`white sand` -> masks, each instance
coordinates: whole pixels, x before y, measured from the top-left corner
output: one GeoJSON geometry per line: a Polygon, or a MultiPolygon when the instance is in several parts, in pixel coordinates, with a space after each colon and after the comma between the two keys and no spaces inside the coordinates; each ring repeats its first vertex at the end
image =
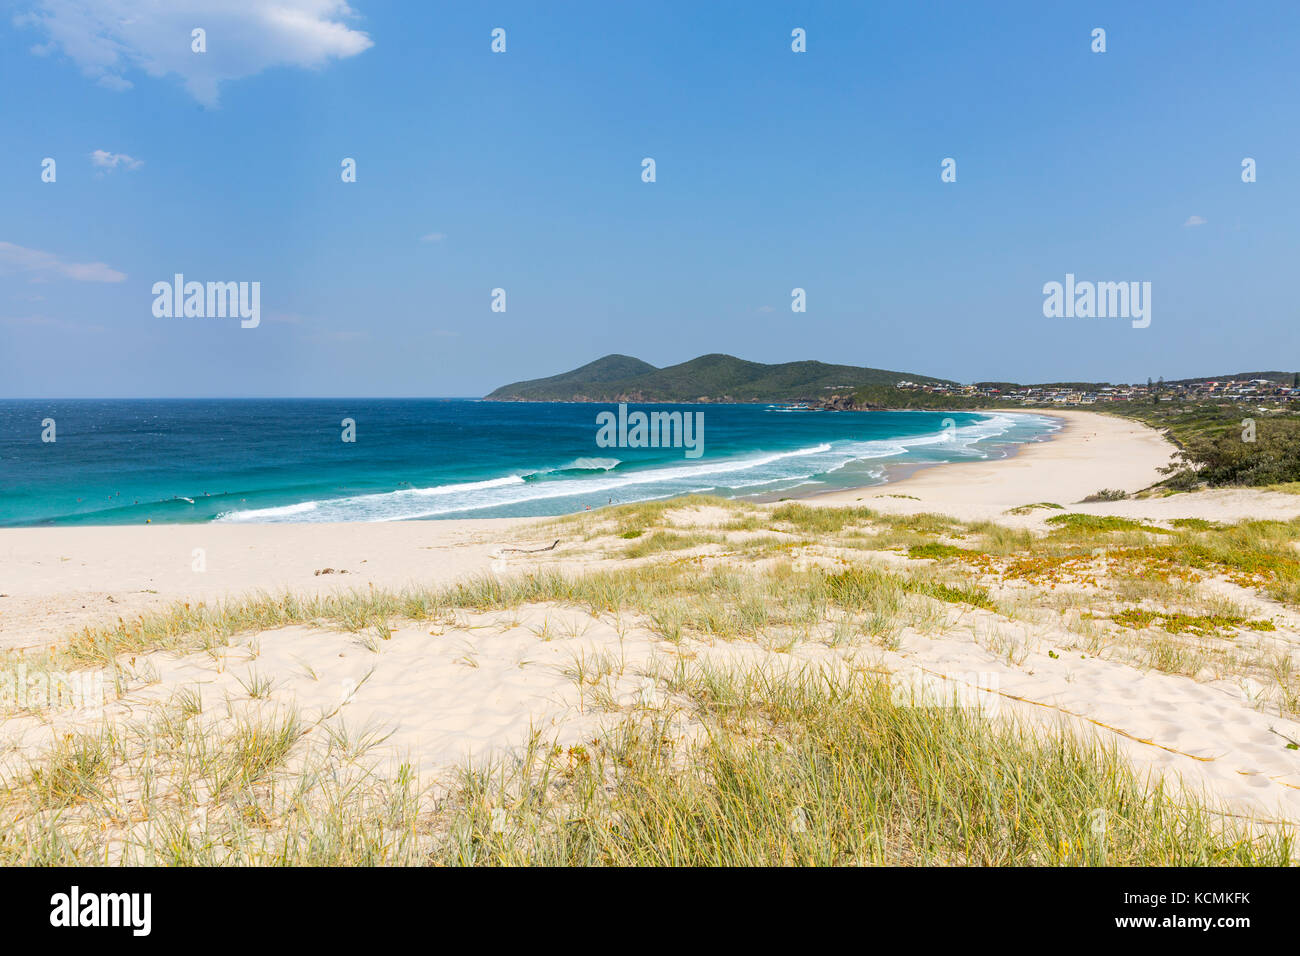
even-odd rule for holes
{"type": "MultiPolygon", "coordinates": [[[[624,716],[603,707],[606,698],[622,708],[662,709],[673,702],[664,684],[645,675],[670,672],[679,656],[691,665],[766,666],[779,671],[805,665],[892,671],[901,689],[921,686],[920,704],[949,703],[957,686],[989,691],[960,697],[993,713],[1067,727],[1119,746],[1139,771],[1165,774],[1170,782],[1261,819],[1300,821],[1300,755],[1284,746],[1300,739],[1300,722],[1268,715],[1250,706],[1250,686],[1229,680],[1202,683],[1060,650],[1067,635],[1037,632],[984,612],[958,612],[942,638],[906,632],[897,651],[803,643],[784,654],[747,642],[671,644],[640,628],[568,608],[537,607],[515,614],[465,614],[453,625],[407,625],[368,649],[356,634],[294,626],[256,635],[219,654],[150,655],[127,669],[155,675],[106,708],[109,721],[139,719],[150,702],[163,701],[181,687],[199,691],[207,706],[240,699],[253,709],[295,706],[309,721],[391,733],[380,755],[388,772],[406,761],[430,784],[444,783],[456,767],[509,755],[536,733],[543,744],[567,746],[586,741],[624,716]],[[255,673],[275,688],[264,701],[248,701],[246,685],[255,673]],[[613,672],[581,688],[574,677],[580,661],[592,672],[609,665],[613,672]],[[1015,646],[1015,664],[1007,662],[1006,646],[1015,646]]],[[[10,717],[0,723],[0,769],[11,768],[73,728],[97,727],[102,715],[88,711],[10,717]]]]}
{"type": "Polygon", "coordinates": [[[53,641],[88,624],[110,622],[182,600],[210,600],[257,591],[311,594],[373,586],[395,588],[417,581],[426,584],[446,583],[475,571],[487,571],[492,550],[528,533],[514,530],[530,523],[518,518],[377,523],[232,525],[222,524],[0,529],[0,614],[0,648],[32,647],[53,641]],[[202,549],[205,570],[197,571],[195,549],[202,549]],[[316,575],[327,568],[335,573],[316,575]]]}
{"type": "Polygon", "coordinates": [[[1024,444],[1010,459],[963,462],[925,467],[906,479],[876,488],[829,493],[813,499],[828,503],[849,503],[865,497],[873,506],[890,507],[894,499],[880,496],[904,494],[916,497],[931,508],[965,518],[991,517],[1011,506],[1050,500],[1064,504],[1074,503],[1104,487],[1134,492],[1160,479],[1158,468],[1168,463],[1176,448],[1156,431],[1136,422],[1099,414],[1054,410],[1035,413],[1063,420],[1063,427],[1051,440],[1024,444]]]}
{"type": "MultiPolygon", "coordinates": [[[[809,504],[866,506],[887,513],[937,512],[965,520],[993,520],[1012,526],[1038,527],[1055,512],[1038,508],[1026,515],[1008,515],[1007,510],[1024,505],[1047,502],[1059,504],[1069,511],[1101,515],[1119,515],[1154,521],[1179,517],[1194,517],[1229,522],[1258,517],[1285,519],[1300,516],[1300,496],[1254,489],[1219,490],[1119,501],[1082,503],[1082,499],[1106,488],[1135,493],[1166,477],[1158,470],[1171,462],[1176,447],[1155,430],[1136,422],[1098,413],[1051,409],[1032,413],[1062,419],[1065,425],[1050,441],[1027,443],[1009,459],[949,463],[926,467],[901,480],[884,485],[825,493],[801,499],[809,504]]],[[[999,413],[1016,414],[1012,409],[998,409],[999,413]]]]}
{"type": "MultiPolygon", "coordinates": [[[[369,650],[357,635],[298,626],[247,636],[222,654],[153,654],[131,666],[159,679],[137,681],[125,700],[108,704],[108,719],[119,719],[186,686],[198,686],[211,701],[247,696],[238,682],[253,670],[274,683],[268,706],[296,705],[312,718],[392,731],[384,746],[390,762],[408,760],[430,781],[465,759],[481,760],[519,748],[533,732],[566,745],[589,738],[613,715],[598,704],[602,691],[619,706],[664,706],[665,686],[645,676],[680,655],[702,662],[885,668],[902,677],[929,675],[990,689],[1003,712],[1067,724],[1122,748],[1140,769],[1157,771],[1250,814],[1300,821],[1300,752],[1286,749],[1286,741],[1300,741],[1300,724],[1254,707],[1250,682],[1173,676],[1061,650],[1070,636],[972,609],[956,610],[942,636],[906,632],[897,651],[799,643],[790,654],[742,642],[671,644],[630,621],[594,618],[573,609],[540,607],[513,614],[465,615],[445,625],[403,625],[369,650]],[[603,657],[618,664],[599,687],[578,687],[573,662],[603,657]]],[[[492,557],[501,544],[548,545],[552,539],[521,520],[482,520],[351,525],[174,526],[0,530],[0,646],[37,648],[88,622],[113,619],[176,600],[210,599],[255,590],[312,592],[341,588],[448,582],[463,576],[545,566],[546,556],[512,557],[503,565],[492,557]],[[207,571],[192,570],[194,548],[206,549],[207,571]],[[315,575],[326,567],[349,574],[315,575]]],[[[1206,493],[1075,507],[1073,501],[1105,487],[1134,491],[1155,481],[1171,447],[1151,429],[1103,416],[1060,412],[1069,425],[1055,440],[1028,447],[1009,460],[936,466],[892,486],[821,496],[818,504],[859,503],[886,510],[927,511],[1035,525],[1051,511],[1011,519],[1007,507],[1052,500],[1076,510],[1158,519],[1180,516],[1220,519],[1300,516],[1300,497],[1252,491],[1206,493]]],[[[33,753],[60,732],[99,721],[99,714],[62,712],[0,719],[0,765],[33,753]]],[[[1267,637],[1287,648],[1300,647],[1300,617],[1275,606],[1278,629],[1267,637]]]]}

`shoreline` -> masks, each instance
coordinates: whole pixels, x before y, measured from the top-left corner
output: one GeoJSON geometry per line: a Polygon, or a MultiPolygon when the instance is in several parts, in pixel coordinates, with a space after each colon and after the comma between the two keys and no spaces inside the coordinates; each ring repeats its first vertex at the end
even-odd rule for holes
{"type": "MultiPolygon", "coordinates": [[[[0,530],[99,528],[103,527],[180,526],[195,528],[236,523],[221,520],[224,516],[235,514],[282,512],[298,509],[311,510],[318,505],[327,507],[336,502],[350,500],[351,494],[317,496],[302,500],[232,506],[229,510],[208,514],[190,514],[179,502],[195,503],[193,499],[176,496],[166,500],[135,502],[132,507],[141,512],[130,518],[107,519],[115,510],[92,512],[72,512],[48,517],[0,522],[0,530]],[[169,514],[168,509],[178,508],[186,514],[169,514]]],[[[945,462],[909,460],[910,447],[902,453],[900,461],[890,457],[849,461],[849,465],[864,465],[872,471],[883,471],[884,478],[879,487],[896,483],[919,471],[945,462]]],[[[505,519],[514,520],[541,520],[579,513],[582,509],[527,515],[493,514],[489,512],[508,508],[512,502],[500,502],[481,508],[489,514],[461,511],[459,517],[443,517],[439,515],[406,516],[391,518],[397,521],[469,521],[505,519]]],[[[817,479],[830,473],[822,472],[808,476],[811,480],[787,488],[745,495],[738,487],[728,497],[756,503],[769,503],[789,499],[802,499],[828,493],[826,485],[817,479]]],[[[1035,410],[981,408],[952,410],[942,409],[859,410],[859,414],[888,414],[913,413],[991,416],[1000,415],[1028,415],[1065,423],[1064,416],[1043,414],[1035,410]]],[[[989,446],[999,453],[997,457],[982,460],[1001,460],[1014,457],[1024,445],[1050,440],[1058,434],[1058,430],[1020,441],[1009,441],[999,436],[989,436],[989,446]]],[[[747,448],[726,453],[739,459],[763,454],[766,448],[762,443],[752,443],[747,448]]],[[[471,487],[483,483],[481,479],[447,479],[450,483],[440,487],[454,491],[457,486],[471,487]]],[[[367,492],[363,497],[395,495],[405,490],[400,485],[367,492]]],[[[339,520],[301,522],[308,524],[333,524],[366,523],[364,518],[344,517],[339,520]]],[[[487,480],[499,482],[527,473],[522,465],[517,465],[508,473],[487,480]]],[[[872,484],[830,485],[835,492],[877,487],[872,484]]],[[[646,497],[620,502],[626,504],[658,499],[660,495],[645,490],[646,497]]],[[[868,475],[848,476],[847,481],[861,481],[872,477],[868,475]]],[[[247,524],[254,525],[273,522],[248,519],[247,524]]],[[[926,438],[942,434],[940,430],[920,436],[926,438]]],[[[229,493],[221,493],[215,500],[234,497],[229,493]]],[[[578,499],[585,493],[576,490],[571,497],[578,499]]],[[[767,483],[780,481],[780,477],[772,477],[767,483]]],[[[655,467],[672,467],[658,462],[655,467]]],[[[283,523],[295,524],[299,521],[289,520],[283,523]]]]}
{"type": "MultiPolygon", "coordinates": [[[[0,528],[0,650],[39,647],[62,639],[83,627],[139,614],[180,601],[214,601],[254,591],[316,595],[358,588],[399,588],[414,581],[442,584],[491,571],[495,548],[531,538],[531,530],[564,515],[534,517],[488,517],[380,522],[224,523],[210,522],[139,524],[29,526],[0,528]]],[[[932,465],[913,463],[913,471],[936,471],[932,465]]],[[[898,485],[893,482],[867,488],[879,489],[898,485]]],[[[991,462],[1009,462],[1011,455],[991,462]]]]}
{"type": "MultiPolygon", "coordinates": [[[[1073,426],[1071,421],[1061,414],[1015,409],[982,408],[978,409],[924,409],[941,413],[960,413],[983,414],[989,413],[1024,414],[1060,420],[1061,426],[1042,437],[1025,441],[1001,442],[995,440],[991,443],[1004,453],[996,457],[978,459],[971,461],[936,462],[884,460],[881,466],[886,474],[885,480],[877,484],[858,485],[829,490],[825,489],[797,490],[803,486],[736,499],[761,504],[771,504],[787,501],[809,502],[832,496],[854,494],[893,487],[931,470],[980,463],[989,463],[1010,460],[1022,454],[1027,448],[1056,441],[1073,426]]],[[[846,503],[837,499],[836,504],[846,503]]]]}
{"type": "MultiPolygon", "coordinates": [[[[607,614],[544,590],[521,604],[468,601],[447,614],[388,618],[316,619],[310,609],[282,624],[273,610],[280,596],[304,598],[349,592],[364,606],[369,591],[435,590],[466,582],[504,582],[537,573],[582,577],[593,571],[636,576],[642,567],[720,568],[748,581],[754,604],[763,603],[785,569],[839,571],[848,565],[904,576],[932,574],[903,553],[914,533],[877,520],[877,514],[939,512],[971,523],[953,533],[979,546],[1011,527],[1039,533],[1057,509],[1007,515],[1008,507],[1051,500],[1072,512],[1127,515],[1149,521],[1300,516],[1300,496],[1244,488],[1076,505],[1077,498],[1103,487],[1142,488],[1173,447],[1154,429],[1116,417],[1071,412],[1049,440],[1024,442],[1008,457],[927,465],[893,483],[803,498],[808,505],[866,507],[842,532],[799,513],[779,521],[735,522],[728,509],[709,504],[635,514],[629,537],[623,516],[592,511],[588,520],[556,528],[548,518],[491,518],[361,523],[173,525],[0,529],[0,650],[37,672],[45,652],[87,627],[108,626],[183,604],[269,597],[266,622],[254,614],[229,640],[209,647],[134,649],[118,654],[126,688],[100,712],[56,708],[0,714],[6,732],[21,739],[23,760],[49,749],[59,733],[126,721],[184,691],[256,708],[297,707],[336,713],[345,687],[348,724],[381,726],[392,735],[377,753],[387,772],[406,761],[434,779],[464,761],[517,753],[540,727],[568,747],[596,738],[609,712],[590,706],[596,684],[575,675],[575,661],[632,660],[627,676],[609,676],[609,699],[623,709],[643,699],[654,662],[683,649],[718,665],[857,667],[853,657],[866,648],[900,686],[937,679],[954,686],[990,675],[996,701],[1046,730],[1061,727],[1116,746],[1138,768],[1262,818],[1300,820],[1300,767],[1276,737],[1300,740],[1300,723],[1273,710],[1266,693],[1291,693],[1292,681],[1263,668],[1300,633],[1300,614],[1261,591],[1221,581],[1207,582],[1194,597],[1158,592],[1151,597],[1168,613],[1220,608],[1226,588],[1243,618],[1269,621],[1271,628],[1234,630],[1227,639],[1250,658],[1208,658],[1192,672],[1151,666],[1148,649],[1170,641],[1188,653],[1205,653],[1202,638],[1110,625],[1103,642],[1051,603],[1055,581],[992,581],[964,565],[941,572],[966,581],[983,602],[927,597],[925,618],[909,618],[908,604],[892,615],[890,643],[842,640],[829,617],[786,651],[787,625],[719,638],[704,630],[671,636],[630,602],[607,614]],[[866,525],[884,536],[864,552],[856,532],[866,525]],[[687,540],[688,548],[634,550],[660,540],[687,540]],[[248,689],[255,674],[267,680],[267,698],[248,689]]],[[[1134,604],[1105,573],[1088,587],[1088,613],[1101,622],[1134,604]]]]}
{"type": "Polygon", "coordinates": [[[1158,431],[1133,420],[1074,410],[1028,411],[997,408],[999,413],[1035,415],[1059,420],[1063,425],[1044,439],[1010,444],[1002,457],[968,461],[915,464],[905,476],[877,485],[815,493],[800,498],[804,503],[820,505],[855,505],[868,501],[884,510],[934,510],[967,520],[1004,519],[1008,509],[1047,501],[1073,509],[1088,509],[1097,504],[1135,504],[1131,501],[1083,503],[1082,499],[1104,489],[1117,489],[1131,494],[1150,486],[1163,477],[1158,469],[1168,463],[1177,448],[1158,431]]]}
{"type": "MultiPolygon", "coordinates": [[[[49,645],[88,625],[129,617],[179,601],[212,601],[252,592],[318,594],[373,587],[400,588],[412,582],[444,584],[491,572],[497,547],[544,544],[538,529],[561,516],[334,523],[224,524],[220,523],[0,528],[0,649],[49,645]]],[[[1219,490],[1140,499],[1083,503],[1078,500],[1107,487],[1133,492],[1152,483],[1175,448],[1159,432],[1139,423],[1092,412],[1054,412],[1065,424],[1047,439],[1013,444],[1005,457],[960,462],[895,464],[912,472],[888,483],[787,497],[810,506],[868,507],[884,513],[938,512],[965,521],[994,521],[1008,526],[1041,529],[1056,508],[1009,515],[1009,509],[1049,501],[1071,511],[1155,521],[1190,516],[1225,522],[1260,516],[1300,517],[1300,496],[1254,489],[1219,490]]],[[[775,504],[740,498],[749,504],[775,504]]]]}

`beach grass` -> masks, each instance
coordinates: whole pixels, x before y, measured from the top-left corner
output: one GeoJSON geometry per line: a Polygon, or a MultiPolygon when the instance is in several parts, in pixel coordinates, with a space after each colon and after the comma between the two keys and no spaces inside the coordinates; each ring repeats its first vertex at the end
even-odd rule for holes
{"type": "Polygon", "coordinates": [[[1295,839],[1286,829],[1242,829],[1204,805],[1172,797],[1159,785],[1147,787],[1115,752],[1062,736],[1042,737],[1011,725],[995,726],[976,713],[958,708],[909,706],[879,680],[867,676],[839,679],[807,672],[777,677],[761,672],[721,673],[697,670],[676,685],[706,722],[707,732],[686,758],[664,742],[665,721],[641,720],[592,747],[593,759],[571,768],[578,803],[528,805],[505,796],[513,787],[534,795],[544,772],[526,767],[526,784],[506,778],[503,790],[484,782],[472,807],[506,804],[513,812],[508,830],[495,832],[471,812],[468,828],[477,839],[462,843],[448,863],[702,866],[801,865],[1241,865],[1290,861],[1295,839]]]}
{"type": "MultiPolygon", "coordinates": [[[[541,563],[521,565],[523,573],[479,576],[450,586],[355,590],[316,595],[256,593],[218,602],[183,602],[110,625],[86,628],[43,654],[20,657],[28,667],[54,669],[104,667],[130,682],[136,657],[161,650],[181,653],[224,646],[237,636],[298,624],[382,634],[394,621],[453,621],[458,608],[485,611],[551,602],[582,607],[594,613],[629,612],[642,615],[653,630],[676,639],[686,632],[712,639],[755,639],[764,633],[819,641],[830,628],[855,630],[884,642],[908,626],[928,630],[943,625],[924,599],[999,613],[1024,602],[1026,586],[1047,595],[1064,588],[1098,611],[1120,612],[1145,597],[1162,605],[1146,608],[1168,622],[1207,613],[1195,594],[1205,580],[1221,580],[1285,607],[1300,606],[1300,521],[1245,521],[1232,524],[1173,522],[1166,528],[1128,519],[1065,513],[1046,518],[1044,533],[987,522],[963,522],[937,515],[883,515],[864,508],[821,508],[793,502],[768,507],[696,496],[685,500],[627,505],[557,520],[551,526],[579,534],[578,553],[608,540],[617,544],[605,553],[637,561],[610,566],[598,562],[582,573],[562,573],[541,563]],[[853,557],[898,551],[915,561],[912,568],[880,568],[853,557]],[[844,572],[861,577],[856,591],[835,585],[844,572]],[[644,531],[633,539],[621,537],[630,524],[644,531]],[[843,597],[851,592],[859,603],[845,607],[843,597]]],[[[1271,678],[1278,670],[1257,653],[1212,647],[1219,668],[1271,678]]],[[[1123,618],[1104,643],[1119,649],[1128,643],[1123,618]]],[[[1072,628],[1094,631],[1096,625],[1074,618],[1072,628]]],[[[12,667],[19,658],[10,652],[2,662],[12,667]]],[[[1282,696],[1292,699],[1300,689],[1286,687],[1282,696]]],[[[1269,616],[1243,613],[1243,622],[1269,616]]]]}
{"type": "Polygon", "coordinates": [[[1116,751],[1061,733],[1030,729],[959,708],[908,706],[871,667],[835,671],[794,669],[787,651],[809,642],[840,650],[894,651],[905,634],[940,635],[956,627],[1014,666],[1028,653],[1012,623],[1053,634],[1053,649],[1201,680],[1231,677],[1261,684],[1252,706],[1285,715],[1300,714],[1300,670],[1286,621],[1300,602],[1300,521],[1143,523],[1056,512],[1036,528],[790,503],[765,506],[699,498],[617,507],[557,520],[564,547],[511,561],[512,573],[484,574],[446,585],[296,595],[259,593],[219,602],[186,602],[79,632],[42,655],[7,656],[39,668],[105,668],[124,694],[150,680],[149,654],[215,652],[233,643],[256,644],[289,624],[352,632],[378,655],[403,621],[454,627],[469,613],[516,621],[534,608],[559,606],[642,629],[680,650],[740,640],[782,656],[788,665],[723,672],[685,661],[651,675],[667,707],[623,706],[614,688],[628,662],[610,651],[577,653],[565,672],[588,705],[620,720],[588,741],[561,747],[535,736],[517,758],[422,784],[410,768],[383,774],[367,762],[388,736],[383,727],[346,728],[326,714],[312,722],[276,701],[276,686],[253,665],[238,677],[239,707],[182,689],[149,716],[56,737],[45,751],[0,780],[0,862],[22,864],[153,862],[173,864],[655,864],[1243,865],[1291,861],[1297,847],[1286,829],[1240,820],[1196,796],[1139,777],[1116,751]]]}
{"type": "Polygon", "coordinates": [[[639,865],[666,866],[802,865],[1277,865],[1295,859],[1295,836],[1286,826],[1246,822],[1192,796],[1140,778],[1115,750],[1062,733],[1043,734],[960,706],[917,705],[874,674],[818,670],[718,669],[677,666],[656,675],[672,705],[633,710],[601,736],[565,748],[534,735],[518,758],[465,767],[435,787],[421,784],[407,767],[381,776],[367,762],[384,735],[311,725],[284,709],[209,721],[173,701],[132,725],[68,740],[0,788],[0,862],[9,865],[639,865]]]}

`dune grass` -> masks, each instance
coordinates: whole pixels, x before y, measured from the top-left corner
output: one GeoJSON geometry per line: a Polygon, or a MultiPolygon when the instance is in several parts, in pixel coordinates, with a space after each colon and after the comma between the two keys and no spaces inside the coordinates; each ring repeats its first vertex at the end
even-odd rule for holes
{"type": "Polygon", "coordinates": [[[355,632],[387,628],[393,620],[451,620],[459,610],[487,611],[550,602],[579,606],[594,613],[635,612],[653,622],[675,616],[676,623],[663,629],[677,638],[681,629],[724,640],[756,637],[765,629],[792,629],[814,638],[822,624],[837,611],[849,611],[876,619],[875,634],[923,621],[925,611],[908,602],[908,595],[992,607],[987,591],[975,586],[945,585],[931,575],[908,575],[858,566],[833,574],[819,568],[795,570],[788,560],[760,568],[720,566],[704,571],[689,565],[669,564],[594,570],[574,576],[543,569],[515,576],[480,576],[443,588],[372,589],[313,596],[255,594],[230,601],[185,603],[105,627],[87,628],[47,654],[49,666],[118,666],[120,658],[164,650],[186,652],[224,646],[237,635],[298,624],[329,626],[355,632]]]}
{"type": "Polygon", "coordinates": [[[1068,513],[1061,515],[1055,515],[1046,519],[1047,524],[1059,529],[1076,532],[1081,531],[1137,531],[1155,534],[1167,534],[1172,533],[1167,529],[1118,516],[1104,516],[1076,513],[1068,513]]]}
{"type": "MultiPolygon", "coordinates": [[[[648,561],[638,567],[601,567],[567,577],[533,564],[522,575],[478,577],[452,586],[342,592],[317,596],[254,594],[228,601],[184,603],[107,626],[86,628],[44,655],[24,655],[23,664],[35,668],[107,667],[121,684],[139,656],[158,650],[183,652],[221,647],[238,635],[297,624],[326,626],[361,633],[386,633],[394,621],[453,621],[459,609],[485,611],[553,601],[603,613],[634,613],[671,641],[690,634],[710,639],[824,640],[827,631],[889,643],[903,628],[935,629],[944,619],[924,600],[1034,618],[1024,587],[1048,593],[1065,586],[1088,604],[1111,602],[1115,613],[1145,597],[1164,602],[1165,621],[1208,613],[1192,592],[1203,577],[1219,577],[1286,605],[1300,605],[1300,521],[1247,521],[1229,525],[1185,521],[1164,529],[1121,518],[1061,513],[1047,519],[1048,534],[986,522],[959,522],[941,515],[882,515],[865,508],[819,508],[792,501],[769,508],[696,496],[683,500],[630,505],[564,518],[552,523],[590,541],[608,538],[617,544],[605,553],[648,561]],[[830,579],[846,567],[845,553],[890,550],[924,560],[909,568],[882,570],[869,563],[847,562],[873,595],[872,602],[844,608],[830,579]],[[807,567],[804,557],[825,555],[824,567],[807,567]],[[703,509],[715,514],[712,526],[698,520],[703,509]],[[709,545],[703,555],[671,555],[709,545]],[[1006,587],[1021,588],[1003,600],[1006,587]],[[633,526],[639,534],[622,537],[633,526]]],[[[1248,665],[1240,655],[1218,656],[1223,667],[1294,675],[1300,668],[1276,667],[1263,651],[1248,665]]],[[[1075,618],[1072,627],[1087,631],[1092,651],[1126,640],[1097,634],[1098,625],[1075,618]]],[[[1284,699],[1300,698],[1300,677],[1287,686],[1284,699]]],[[[1132,621],[1120,619],[1117,628],[1131,630],[1132,621]]],[[[11,653],[0,664],[16,664],[11,653]]]]}
{"type": "MultiPolygon", "coordinates": [[[[314,724],[273,703],[276,691],[252,669],[242,680],[247,708],[211,707],[187,690],[149,718],[58,737],[39,759],[0,780],[0,864],[655,864],[1245,865],[1286,862],[1296,856],[1294,837],[1278,827],[1246,826],[1196,799],[1141,781],[1118,754],[1070,737],[1033,732],[954,708],[905,706],[874,673],[715,672],[681,663],[676,669],[653,675],[669,706],[630,708],[623,723],[597,739],[556,747],[537,737],[518,756],[428,789],[407,767],[385,777],[366,762],[386,736],[381,728],[347,728],[324,716],[314,724]]],[[[802,641],[895,648],[904,631],[934,634],[959,622],[1020,620],[1075,635],[1076,649],[1175,674],[1248,675],[1272,683],[1279,712],[1300,714],[1300,666],[1270,615],[1300,604],[1300,521],[1172,522],[1169,528],[1123,519],[1057,513],[1039,531],[930,515],[883,515],[866,508],[830,509],[789,502],[767,507],[699,497],[601,510],[553,522],[600,554],[640,561],[561,574],[537,558],[516,564],[520,574],[478,576],[449,586],[359,590],[314,596],[255,594],[227,601],[184,603],[78,633],[44,657],[49,668],[111,668],[124,686],[140,676],[136,658],[157,651],[213,651],[245,635],[295,625],[323,626],[362,634],[378,650],[397,622],[428,621],[454,626],[466,615],[557,604],[624,618],[672,643],[744,640],[781,652],[802,641]],[[1259,596],[1238,601],[1200,587],[1214,577],[1259,596]],[[1261,616],[1258,600],[1279,602],[1261,616]]],[[[595,654],[574,660],[573,679],[597,694],[613,664],[595,654]]]]}
{"type": "Polygon", "coordinates": [[[446,861],[484,864],[741,865],[1241,865],[1289,862],[1295,853],[1294,836],[1280,828],[1248,832],[1195,801],[1175,799],[1158,785],[1149,789],[1116,753],[1063,736],[1042,737],[1009,725],[995,726],[971,710],[900,705],[886,683],[864,676],[839,679],[809,672],[779,677],[760,672],[722,674],[698,671],[676,688],[700,708],[708,730],[686,761],[664,742],[664,723],[650,720],[627,725],[619,738],[600,742],[593,759],[568,770],[576,803],[536,800],[547,771],[534,767],[496,791],[488,778],[480,783],[468,808],[470,835],[446,861]],[[510,825],[493,832],[473,809],[505,804],[510,825]]]}
{"type": "Polygon", "coordinates": [[[876,675],[818,669],[725,671],[679,666],[655,675],[672,705],[659,709],[638,708],[601,737],[560,747],[535,736],[518,757],[462,770],[435,790],[421,784],[407,767],[381,777],[367,761],[384,736],[327,724],[307,725],[292,711],[209,719],[174,701],[145,721],[68,741],[0,789],[0,863],[11,865],[692,865],[1277,865],[1294,860],[1295,836],[1283,826],[1242,822],[1196,799],[1141,780],[1117,752],[1064,734],[1044,734],[958,707],[918,706],[876,675]],[[680,732],[687,723],[700,729],[687,740],[680,732]]]}
{"type": "Polygon", "coordinates": [[[1064,510],[1063,506],[1057,503],[1051,502],[1038,502],[1009,508],[1006,513],[1012,515],[1027,515],[1032,513],[1037,510],[1064,510]]]}

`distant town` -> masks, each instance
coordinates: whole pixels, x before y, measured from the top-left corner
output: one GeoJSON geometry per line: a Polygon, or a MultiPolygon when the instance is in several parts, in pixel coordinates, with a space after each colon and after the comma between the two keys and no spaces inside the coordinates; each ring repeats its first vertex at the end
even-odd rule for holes
{"type": "Polygon", "coordinates": [[[906,380],[897,382],[895,387],[900,390],[1032,404],[1078,406],[1110,402],[1171,401],[1185,400],[1266,401],[1289,403],[1300,400],[1300,375],[1295,375],[1289,385],[1270,379],[1214,379],[1165,383],[1160,381],[1143,384],[1095,385],[1070,384],[1027,386],[999,383],[954,384],[942,383],[922,383],[906,380]]]}

